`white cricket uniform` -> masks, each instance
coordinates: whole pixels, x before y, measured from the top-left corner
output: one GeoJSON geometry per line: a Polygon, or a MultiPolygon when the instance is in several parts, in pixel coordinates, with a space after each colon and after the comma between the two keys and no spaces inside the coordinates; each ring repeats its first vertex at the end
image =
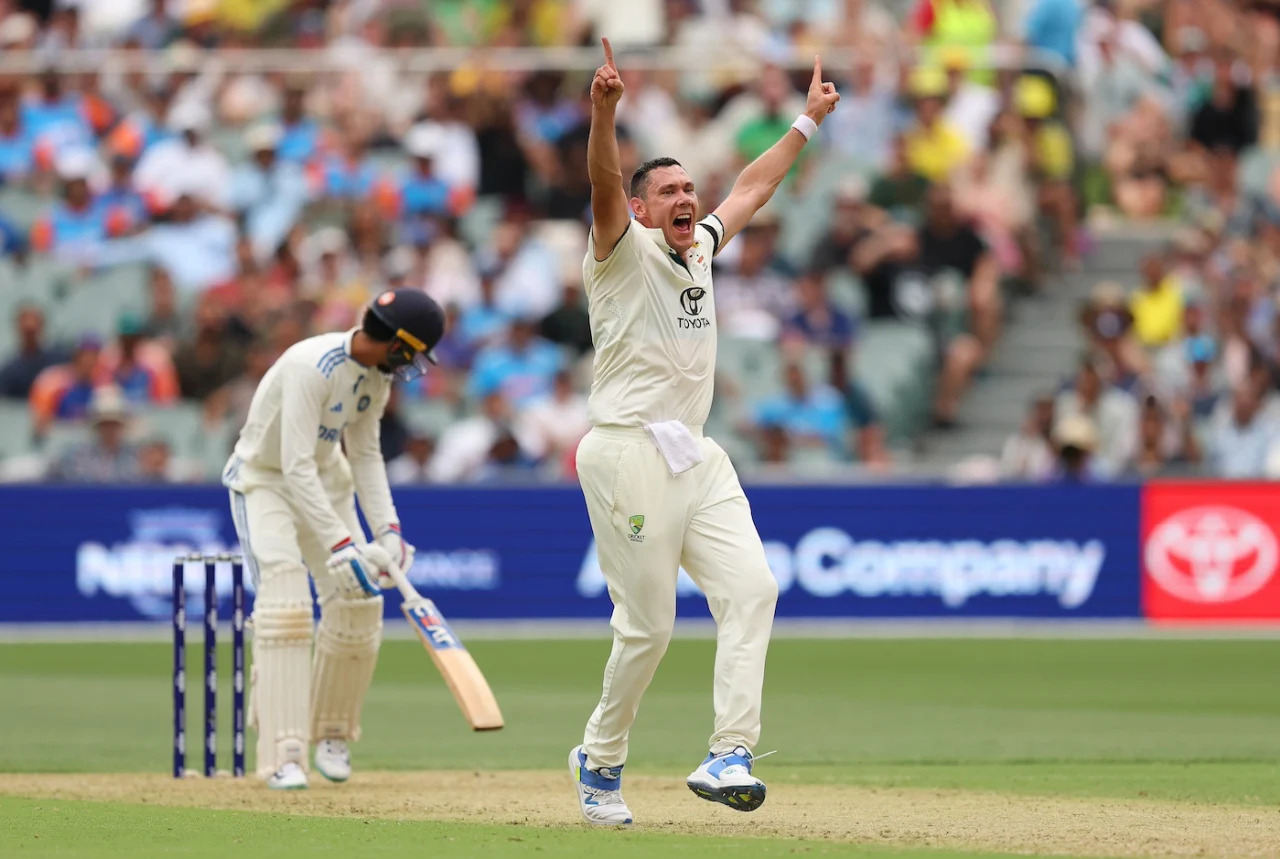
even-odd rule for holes
{"type": "Polygon", "coordinates": [[[778,591],[738,478],[724,450],[701,432],[712,402],[716,350],[715,311],[711,267],[725,230],[713,214],[696,224],[696,243],[681,259],[667,244],[661,230],[646,228],[634,220],[605,260],[595,260],[594,240],[589,240],[583,272],[596,355],[589,409],[593,430],[579,443],[577,465],[602,568],[613,604],[614,645],[605,671],[603,694],[585,729],[584,746],[590,768],[622,766],[627,756],[628,735],[642,697],[666,649],[674,625],[677,573],[682,565],[704,593],[718,628],[713,701],[716,718],[709,748],[716,754],[740,746],[754,748],[759,738],[763,671],[778,591]],[[694,437],[704,461],[675,475],[643,427],[672,419],[683,423],[694,437]]]}
{"type": "Polygon", "coordinates": [[[230,491],[232,515],[255,589],[251,719],[258,730],[257,773],[266,779],[289,759],[307,767],[307,743],[324,738],[358,740],[360,708],[372,674],[381,634],[382,598],[345,598],[325,566],[333,548],[351,536],[360,545],[366,541],[356,514],[356,497],[375,535],[398,521],[387,480],[379,440],[380,420],[390,393],[391,375],[363,366],[350,357],[352,331],[314,336],[291,346],[266,373],[253,396],[248,416],[221,480],[230,491]],[[313,609],[307,571],[314,578],[322,612],[312,664],[313,609]]]}

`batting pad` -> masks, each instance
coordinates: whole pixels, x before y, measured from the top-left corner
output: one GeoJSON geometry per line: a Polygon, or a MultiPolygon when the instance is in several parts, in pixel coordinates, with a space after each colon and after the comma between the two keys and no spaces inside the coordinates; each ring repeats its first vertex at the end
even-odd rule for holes
{"type": "Polygon", "coordinates": [[[258,733],[256,775],[267,779],[286,761],[295,761],[307,769],[308,729],[308,712],[310,676],[309,667],[313,629],[312,607],[309,599],[257,599],[253,616],[253,658],[250,718],[258,733]]]}
{"type": "Polygon", "coordinates": [[[322,604],[321,619],[317,631],[311,690],[311,735],[314,740],[327,739],[358,740],[360,736],[360,713],[374,672],[381,638],[383,607],[383,597],[351,599],[334,596],[322,604]]]}

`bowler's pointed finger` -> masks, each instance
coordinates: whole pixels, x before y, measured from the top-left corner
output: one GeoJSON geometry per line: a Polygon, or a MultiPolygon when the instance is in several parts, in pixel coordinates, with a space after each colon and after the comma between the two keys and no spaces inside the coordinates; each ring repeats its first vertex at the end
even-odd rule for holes
{"type": "Polygon", "coordinates": [[[611,45],[607,37],[602,37],[602,42],[605,55],[606,63],[609,67],[616,69],[616,66],[611,45]]]}
{"type": "Polygon", "coordinates": [[[815,60],[812,83],[820,84],[822,81],[822,73],[820,60],[820,56],[815,55],[815,60]]]}

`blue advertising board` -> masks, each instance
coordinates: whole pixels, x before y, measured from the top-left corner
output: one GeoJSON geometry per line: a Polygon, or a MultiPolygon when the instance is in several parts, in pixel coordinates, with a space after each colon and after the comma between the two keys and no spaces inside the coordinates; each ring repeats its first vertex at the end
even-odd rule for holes
{"type": "MultiPolygon", "coordinates": [[[[780,590],[778,617],[1139,617],[1139,487],[748,487],[748,497],[780,590]]],[[[0,556],[6,560],[0,622],[86,622],[160,620],[169,617],[172,559],[178,553],[238,551],[225,491],[215,487],[119,488],[28,486],[0,488],[6,526],[0,530],[0,556]]],[[[492,487],[398,489],[396,499],[406,537],[420,550],[410,578],[453,619],[608,618],[610,607],[580,492],[574,487],[492,487]]],[[[706,605],[692,581],[680,574],[680,617],[707,617],[706,605]]],[[[199,615],[200,580],[189,580],[189,610],[199,615]]],[[[387,617],[399,617],[398,596],[387,599],[387,617]]]]}

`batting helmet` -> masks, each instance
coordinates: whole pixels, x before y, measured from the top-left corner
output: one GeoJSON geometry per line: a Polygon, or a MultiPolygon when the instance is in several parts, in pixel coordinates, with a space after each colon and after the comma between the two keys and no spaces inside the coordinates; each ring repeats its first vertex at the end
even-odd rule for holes
{"type": "Polygon", "coordinates": [[[381,342],[400,341],[401,349],[390,353],[388,362],[393,372],[404,381],[415,378],[425,372],[427,363],[436,363],[430,353],[444,334],[444,314],[439,305],[423,291],[409,287],[384,291],[367,306],[362,325],[363,331],[374,340],[381,342]]]}

